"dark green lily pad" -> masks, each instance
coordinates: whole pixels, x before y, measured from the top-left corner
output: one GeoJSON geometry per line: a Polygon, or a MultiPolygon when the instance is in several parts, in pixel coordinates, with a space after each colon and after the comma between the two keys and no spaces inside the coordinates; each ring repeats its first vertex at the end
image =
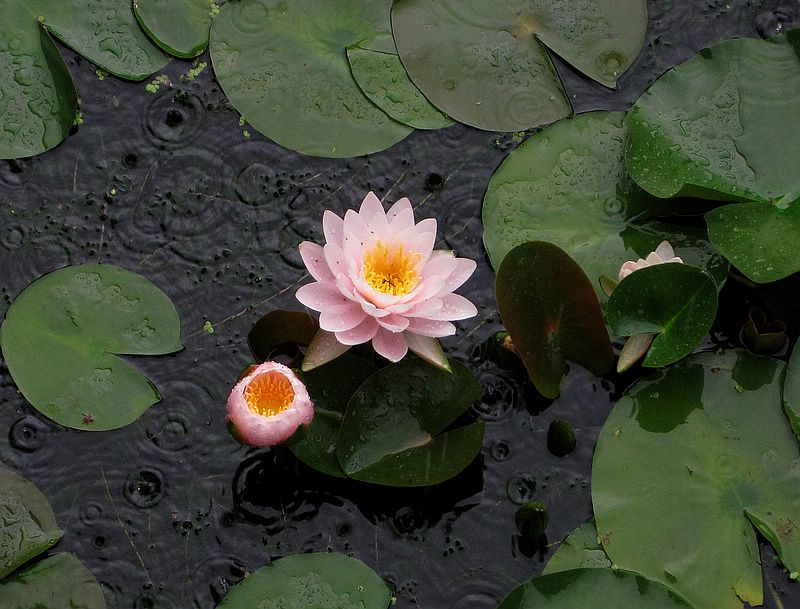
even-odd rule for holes
{"type": "Polygon", "coordinates": [[[800,440],[800,346],[800,342],[795,344],[783,384],[783,399],[784,409],[790,421],[792,428],[800,440]]]}
{"type": "Polygon", "coordinates": [[[688,263],[706,267],[721,287],[727,274],[727,264],[709,243],[703,231],[695,228],[655,221],[653,216],[670,208],[637,187],[628,177],[624,159],[627,131],[622,113],[594,112],[562,121],[535,134],[509,155],[491,178],[483,203],[484,242],[495,270],[512,247],[531,240],[549,241],[564,249],[584,270],[600,295],[599,277],[603,275],[615,278],[624,261],[644,258],[666,239],[672,243],[678,256],[688,263]]]}
{"type": "Polygon", "coordinates": [[[562,250],[549,242],[526,242],[516,247],[506,255],[497,273],[496,294],[498,310],[516,349],[522,359],[537,390],[545,397],[554,398],[559,394],[567,358],[598,374],[609,372],[613,362],[612,348],[594,288],[580,267],[562,250]]]}
{"type": "Polygon", "coordinates": [[[349,400],[361,384],[378,369],[373,363],[348,353],[346,353],[324,365],[301,374],[314,404],[314,418],[306,430],[304,438],[289,447],[295,456],[308,465],[326,474],[341,477],[346,477],[339,462],[336,449],[338,432],[349,400]]]}
{"type": "Polygon", "coordinates": [[[641,49],[647,23],[645,2],[641,0],[604,0],[588,3],[513,0],[498,4],[475,0],[399,0],[392,8],[393,33],[401,59],[412,80],[432,103],[455,119],[478,128],[500,131],[518,131],[551,123],[572,113],[558,76],[545,49],[549,48],[588,76],[608,86],[615,86],[617,77],[627,69],[641,49]]]}
{"type": "Polygon", "coordinates": [[[436,368],[420,360],[410,359],[383,368],[368,378],[358,389],[350,400],[339,431],[337,451],[342,468],[349,477],[373,483],[397,486],[425,486],[439,483],[454,476],[468,466],[480,450],[483,437],[483,424],[473,424],[442,433],[480,397],[482,390],[469,369],[455,361],[451,361],[452,374],[436,368]]]}
{"type": "Polygon", "coordinates": [[[75,118],[77,103],[76,93],[68,71],[56,47],[41,25],[19,0],[0,1],[0,12],[3,16],[3,25],[0,29],[0,159],[29,157],[54,147],[65,138],[75,118]]]}
{"type": "Polygon", "coordinates": [[[210,27],[213,14],[212,8],[214,4],[208,0],[134,0],[133,5],[135,15],[142,28],[157,45],[169,54],[182,58],[192,58],[202,53],[208,45],[210,27]]]}
{"type": "Polygon", "coordinates": [[[682,195],[747,202],[722,207],[706,215],[712,242],[747,276],[757,282],[774,281],[800,270],[800,263],[793,244],[800,229],[800,176],[796,170],[800,160],[796,143],[800,137],[800,32],[771,40],[734,39],[720,43],[664,74],[635,105],[629,115],[630,139],[626,155],[631,176],[645,189],[660,197],[682,195]]]}
{"type": "Polygon", "coordinates": [[[390,147],[411,133],[412,129],[390,118],[365,96],[353,78],[345,50],[365,40],[388,34],[390,0],[377,0],[366,3],[360,0],[297,0],[290,2],[270,2],[266,0],[245,0],[237,3],[227,3],[212,23],[210,49],[215,73],[228,98],[253,127],[284,147],[311,155],[330,157],[351,157],[378,151],[390,147]]]}
{"type": "Polygon", "coordinates": [[[409,78],[395,50],[375,50],[358,46],[347,49],[347,56],[353,76],[361,89],[367,97],[393,119],[416,129],[437,129],[451,126],[455,122],[430,103],[409,78]]]}
{"type": "Polygon", "coordinates": [[[305,312],[285,310],[275,310],[266,314],[258,320],[248,334],[248,345],[254,357],[259,361],[269,360],[275,350],[287,344],[298,346],[308,346],[318,330],[318,323],[305,312]]]}
{"type": "Polygon", "coordinates": [[[25,569],[16,573],[0,582],[0,597],[3,609],[29,609],[33,608],[60,609],[105,609],[106,605],[102,589],[96,579],[73,554],[60,553],[40,561],[25,569]]]}
{"type": "Polygon", "coordinates": [[[717,293],[716,284],[709,274],[696,267],[677,263],[666,263],[636,270],[620,282],[609,299],[606,309],[606,320],[615,336],[630,336],[647,333],[657,334],[648,351],[643,363],[644,367],[662,367],[677,361],[692,352],[709,331],[717,313],[717,293]]]}
{"type": "Polygon", "coordinates": [[[544,575],[573,569],[594,568],[611,568],[612,564],[599,541],[598,534],[594,521],[589,521],[581,525],[564,539],[548,561],[543,571],[544,575]]]}
{"type": "Polygon", "coordinates": [[[690,605],[665,586],[634,573],[602,568],[594,569],[576,569],[540,576],[522,584],[509,594],[499,605],[497,609],[575,609],[601,606],[605,609],[691,609],[690,605]]]}
{"type": "Polygon", "coordinates": [[[180,350],[180,323],[175,307],[163,292],[143,277],[116,266],[88,264],[63,268],[46,275],[30,284],[13,302],[0,329],[0,343],[6,363],[16,384],[27,400],[43,414],[68,427],[98,431],[118,428],[131,423],[161,398],[155,386],[134,367],[112,354],[145,355],[160,355],[180,350]]]}
{"type": "Polygon", "coordinates": [[[4,469],[0,469],[0,580],[18,567],[49,548],[59,541],[64,534],[58,527],[49,503],[42,493],[31,483],[23,478],[4,469]]]}
{"type": "Polygon", "coordinates": [[[47,30],[71,48],[103,69],[119,77],[132,80],[142,80],[167,64],[167,58],[150,41],[141,30],[133,13],[131,2],[124,0],[62,0],[56,2],[50,0],[21,0],[35,18],[39,18],[47,30]]]}
{"type": "Polygon", "coordinates": [[[343,555],[318,553],[288,556],[259,569],[234,586],[222,600],[216,609],[280,609],[284,608],[301,609],[335,608],[340,609],[387,609],[391,600],[391,592],[376,573],[360,561],[343,555]]]}
{"type": "Polygon", "coordinates": [[[773,545],[781,562],[792,572],[800,569],[800,486],[800,461],[797,442],[781,409],[780,384],[784,363],[743,352],[730,351],[719,354],[707,353],[694,356],[635,384],[613,409],[601,433],[593,461],[592,492],[597,528],[603,545],[614,565],[641,573],[672,588],[698,609],[741,609],[745,601],[752,606],[762,604],[762,579],[756,530],[773,545]]]}

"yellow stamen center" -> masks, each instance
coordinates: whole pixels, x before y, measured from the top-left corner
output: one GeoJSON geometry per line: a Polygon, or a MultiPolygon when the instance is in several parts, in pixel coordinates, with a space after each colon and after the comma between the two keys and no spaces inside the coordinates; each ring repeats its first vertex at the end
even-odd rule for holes
{"type": "Polygon", "coordinates": [[[363,276],[367,283],[376,290],[385,294],[396,296],[401,296],[409,293],[418,285],[420,278],[417,269],[422,255],[415,252],[406,252],[402,246],[398,249],[391,249],[388,244],[378,241],[372,250],[365,254],[363,264],[363,276]]]}
{"type": "Polygon", "coordinates": [[[245,387],[244,397],[251,411],[262,416],[274,416],[286,410],[293,402],[295,394],[290,381],[283,375],[273,371],[258,375],[245,387]]]}

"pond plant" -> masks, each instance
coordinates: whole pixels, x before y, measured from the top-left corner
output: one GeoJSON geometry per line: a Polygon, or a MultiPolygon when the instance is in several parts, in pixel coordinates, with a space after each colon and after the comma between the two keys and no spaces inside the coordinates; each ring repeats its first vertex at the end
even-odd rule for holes
{"type": "Polygon", "coordinates": [[[765,10],[755,20],[762,38],[709,39],[660,65],[660,32],[673,12],[750,15],[754,7],[664,7],[641,0],[573,2],[450,0],[133,0],[0,0],[0,130],[3,296],[0,426],[10,439],[0,449],[0,608],[17,609],[189,608],[198,609],[385,609],[394,605],[513,609],[737,609],[764,604],[780,609],[800,604],[800,307],[800,29],[800,7],[765,10]],[[140,132],[150,148],[132,151],[127,121],[102,118],[148,99],[140,132]]]}

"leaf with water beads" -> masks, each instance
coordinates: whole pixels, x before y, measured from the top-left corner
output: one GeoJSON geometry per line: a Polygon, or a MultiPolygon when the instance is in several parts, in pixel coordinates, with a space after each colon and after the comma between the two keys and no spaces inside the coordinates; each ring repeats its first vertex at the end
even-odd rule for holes
{"type": "Polygon", "coordinates": [[[182,58],[192,58],[202,53],[208,45],[210,27],[213,15],[219,11],[214,2],[207,0],[134,0],[133,5],[134,13],[141,27],[158,46],[171,55],[182,58]]]}
{"type": "Polygon", "coordinates": [[[162,355],[182,349],[178,314],[168,296],[146,279],[127,270],[110,265],[88,264],[63,268],[48,274],[31,283],[12,303],[0,330],[0,346],[12,377],[24,396],[37,410],[63,425],[77,429],[99,431],[118,428],[131,423],[161,398],[155,386],[134,367],[113,354],[142,355],[162,355]]]}

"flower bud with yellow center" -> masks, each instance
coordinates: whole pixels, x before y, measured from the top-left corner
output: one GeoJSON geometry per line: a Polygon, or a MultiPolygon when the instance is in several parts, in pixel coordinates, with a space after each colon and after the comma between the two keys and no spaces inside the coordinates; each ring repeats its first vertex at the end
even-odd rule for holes
{"type": "Polygon", "coordinates": [[[282,373],[272,371],[261,374],[251,380],[244,391],[244,398],[250,410],[255,413],[262,416],[273,416],[287,409],[293,402],[295,393],[290,381],[282,373]]]}
{"type": "Polygon", "coordinates": [[[403,296],[409,294],[416,287],[420,280],[418,269],[422,257],[419,253],[410,251],[406,252],[403,246],[393,250],[386,242],[378,241],[372,249],[366,252],[363,261],[363,276],[366,282],[375,290],[393,296],[403,296]]]}

